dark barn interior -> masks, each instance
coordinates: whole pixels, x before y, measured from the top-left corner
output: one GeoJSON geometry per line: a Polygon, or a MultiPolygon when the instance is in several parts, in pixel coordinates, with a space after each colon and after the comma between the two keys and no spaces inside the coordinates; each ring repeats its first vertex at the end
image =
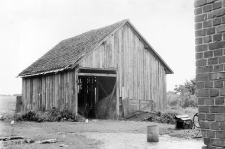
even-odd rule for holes
{"type": "MultiPolygon", "coordinates": [[[[115,94],[115,89],[116,77],[110,77],[104,76],[104,71],[100,73],[99,71],[91,71],[85,70],[87,71],[82,70],[84,71],[81,71],[81,75],[78,76],[78,113],[83,116],[87,118],[107,118],[111,111],[110,111],[108,106],[111,106],[112,102],[108,101],[109,100],[115,100],[112,98],[112,94],[115,94]],[[102,113],[107,113],[103,116],[97,111],[101,111],[99,109],[103,110],[102,113]]],[[[114,101],[113,104],[117,104],[114,101]]],[[[112,106],[115,107],[116,105],[112,106]]]]}

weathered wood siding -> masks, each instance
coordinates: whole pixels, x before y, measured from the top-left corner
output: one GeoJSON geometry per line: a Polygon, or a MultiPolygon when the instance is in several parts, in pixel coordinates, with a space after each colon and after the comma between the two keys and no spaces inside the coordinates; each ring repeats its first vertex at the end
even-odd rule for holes
{"type": "MultiPolygon", "coordinates": [[[[156,111],[162,109],[166,106],[166,73],[162,65],[149,50],[144,48],[145,47],[143,43],[132,29],[127,25],[125,25],[108,39],[108,40],[83,58],[78,67],[99,68],[113,68],[117,69],[117,97],[122,97],[123,109],[125,115],[133,111],[141,109],[150,103],[154,103],[156,111]]],[[[40,109],[45,110],[50,110],[53,106],[62,109],[65,107],[70,110],[76,113],[77,109],[77,86],[76,84],[77,70],[72,70],[70,71],[66,71],[54,74],[43,75],[31,77],[26,77],[22,79],[22,107],[23,111],[36,110],[40,109]]],[[[117,104],[117,111],[119,108],[119,104],[117,104]]]]}
{"type": "Polygon", "coordinates": [[[125,25],[108,39],[108,40],[95,50],[83,59],[80,64],[81,67],[100,68],[115,68],[118,70],[117,75],[119,76],[118,80],[119,84],[119,96],[124,100],[128,100],[129,106],[131,111],[135,110],[140,109],[150,102],[148,101],[154,101],[157,110],[162,109],[166,106],[166,73],[162,65],[152,54],[149,50],[144,48],[144,44],[128,25],[125,25]]]}
{"type": "Polygon", "coordinates": [[[70,110],[75,113],[76,109],[76,95],[75,80],[75,76],[76,72],[74,70],[72,71],[67,71],[55,74],[44,75],[33,77],[26,77],[22,79],[22,110],[26,112],[30,110],[49,110],[53,107],[56,107],[60,109],[66,108],[70,110]]]}

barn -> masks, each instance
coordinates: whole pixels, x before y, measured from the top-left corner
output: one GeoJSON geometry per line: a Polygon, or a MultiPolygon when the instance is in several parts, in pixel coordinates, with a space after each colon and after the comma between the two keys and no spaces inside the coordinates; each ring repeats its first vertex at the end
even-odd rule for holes
{"type": "Polygon", "coordinates": [[[137,110],[142,110],[147,107],[151,110],[161,110],[165,108],[166,104],[166,75],[174,73],[171,69],[130,22],[129,20],[124,20],[108,26],[86,32],[71,38],[63,40],[40,58],[20,73],[18,77],[22,77],[22,94],[21,111],[26,112],[33,110],[49,110],[54,107],[60,109],[66,109],[75,114],[80,114],[90,118],[103,118],[105,119],[122,117],[128,115],[137,110]]]}

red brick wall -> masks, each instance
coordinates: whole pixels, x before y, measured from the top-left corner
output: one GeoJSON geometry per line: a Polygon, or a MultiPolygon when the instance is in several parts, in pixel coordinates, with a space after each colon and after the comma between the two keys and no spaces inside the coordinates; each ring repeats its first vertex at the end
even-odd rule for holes
{"type": "Polygon", "coordinates": [[[224,101],[225,97],[225,0],[195,0],[194,4],[195,8],[194,12],[195,14],[195,40],[196,48],[195,46],[196,56],[196,76],[197,86],[198,92],[197,92],[199,111],[199,116],[201,129],[204,140],[204,142],[209,148],[218,149],[225,146],[225,105],[224,101]]]}

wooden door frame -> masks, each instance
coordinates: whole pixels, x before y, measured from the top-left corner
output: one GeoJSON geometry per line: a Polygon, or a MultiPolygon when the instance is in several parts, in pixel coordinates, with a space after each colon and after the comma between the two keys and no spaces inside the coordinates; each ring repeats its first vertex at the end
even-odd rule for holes
{"type": "Polygon", "coordinates": [[[119,79],[118,70],[116,69],[102,69],[96,68],[98,69],[94,68],[78,68],[76,69],[75,67],[75,105],[76,103],[75,108],[75,115],[79,114],[78,113],[78,77],[81,76],[98,76],[99,74],[99,77],[114,77],[116,78],[116,82],[115,82],[117,86],[115,87],[117,88],[116,91],[116,115],[118,120],[119,116],[119,79]],[[115,71],[115,74],[108,74],[100,73],[102,74],[98,73],[80,73],[78,72],[82,69],[85,69],[103,71],[115,71]]]}

